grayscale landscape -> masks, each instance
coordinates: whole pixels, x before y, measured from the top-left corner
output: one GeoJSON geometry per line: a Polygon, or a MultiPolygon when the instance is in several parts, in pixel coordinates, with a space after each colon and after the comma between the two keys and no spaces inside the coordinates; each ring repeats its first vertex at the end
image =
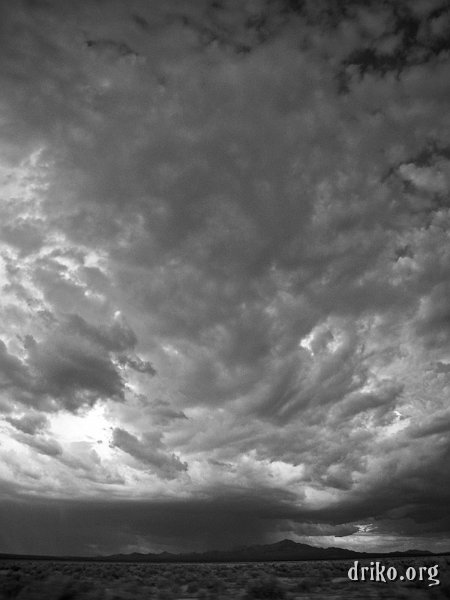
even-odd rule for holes
{"type": "Polygon", "coordinates": [[[442,598],[447,596],[450,541],[450,5],[445,0],[0,0],[0,579],[1,599],[154,598],[442,598]],[[418,580],[381,582],[351,581],[347,573],[354,560],[377,560],[439,570],[439,586],[418,580]]]}

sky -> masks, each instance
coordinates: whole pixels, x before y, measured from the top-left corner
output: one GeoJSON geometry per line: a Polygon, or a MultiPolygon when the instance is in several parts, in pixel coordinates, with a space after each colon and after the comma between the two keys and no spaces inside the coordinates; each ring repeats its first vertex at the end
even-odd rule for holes
{"type": "Polygon", "coordinates": [[[16,0],[0,5],[0,552],[91,555],[124,552],[196,551],[275,542],[284,538],[308,544],[375,551],[408,549],[449,550],[450,370],[450,9],[446,0],[79,0],[16,0]]]}

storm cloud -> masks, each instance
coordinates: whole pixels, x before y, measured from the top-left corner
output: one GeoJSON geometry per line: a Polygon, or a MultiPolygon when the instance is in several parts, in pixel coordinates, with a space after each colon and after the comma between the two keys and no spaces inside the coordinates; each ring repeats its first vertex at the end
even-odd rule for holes
{"type": "Polygon", "coordinates": [[[0,470],[2,515],[0,551],[89,554],[141,550],[189,550],[291,539],[364,550],[418,548],[443,550],[448,533],[448,392],[450,381],[450,262],[449,9],[446,2],[385,2],[189,1],[21,2],[1,6],[0,69],[3,101],[0,164],[0,470]]]}

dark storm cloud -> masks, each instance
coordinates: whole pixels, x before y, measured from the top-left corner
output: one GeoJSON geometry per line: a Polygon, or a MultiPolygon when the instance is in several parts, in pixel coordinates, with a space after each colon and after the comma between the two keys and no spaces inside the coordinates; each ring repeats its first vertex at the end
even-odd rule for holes
{"type": "MultiPolygon", "coordinates": [[[[3,517],[1,531],[2,546],[8,552],[69,553],[89,554],[115,552],[118,548],[144,551],[177,550],[196,550],[231,547],[252,541],[262,543],[270,541],[278,534],[289,532],[304,536],[328,536],[345,537],[354,534],[357,529],[354,523],[369,522],[381,533],[397,533],[416,535],[425,538],[448,536],[447,495],[438,499],[431,512],[427,491],[420,491],[415,480],[417,471],[410,474],[410,478],[396,484],[393,479],[376,489],[368,490],[366,495],[350,499],[332,507],[311,509],[299,507],[295,502],[295,495],[287,491],[265,488],[255,489],[250,492],[220,488],[210,490],[208,498],[202,499],[151,501],[87,501],[55,500],[3,502],[1,513],[3,517]],[[32,532],[25,551],[20,532],[24,529],[32,532]]],[[[438,473],[437,467],[433,472],[430,484],[438,473]]]]}
{"type": "Polygon", "coordinates": [[[75,410],[84,403],[92,404],[98,397],[105,396],[119,399],[123,398],[123,383],[112,362],[106,357],[95,354],[90,347],[56,335],[38,344],[30,335],[26,340],[28,355],[25,363],[7,352],[6,345],[2,342],[0,349],[2,354],[0,367],[2,371],[6,388],[12,390],[14,398],[29,405],[44,408],[53,406],[47,402],[48,398],[57,400],[58,404],[70,410],[75,410]]]}
{"type": "Polygon", "coordinates": [[[23,536],[17,533],[26,530],[33,532],[29,539],[29,552],[65,554],[63,553],[113,553],[117,547],[159,550],[222,548],[247,543],[249,539],[259,542],[265,541],[274,525],[272,521],[286,518],[296,512],[287,505],[292,494],[261,489],[259,495],[249,495],[221,490],[222,494],[205,499],[153,501],[74,501],[42,500],[32,503],[25,500],[14,503],[6,501],[2,503],[0,536],[2,547],[12,552],[23,552],[23,536]]]}
{"type": "Polygon", "coordinates": [[[5,343],[0,339],[0,370],[3,379],[2,384],[8,388],[11,386],[16,386],[20,388],[26,386],[28,381],[28,377],[26,369],[23,363],[15,356],[9,353],[5,343]]]}
{"type": "Polygon", "coordinates": [[[63,450],[59,443],[54,440],[40,436],[32,435],[22,435],[20,434],[16,436],[17,440],[26,445],[34,449],[40,454],[46,455],[51,457],[55,457],[61,454],[63,450]]]}
{"type": "MultiPolygon", "coordinates": [[[[158,399],[151,404],[151,410],[153,419],[162,424],[168,423],[174,419],[187,419],[186,414],[182,411],[176,410],[172,407],[168,401],[158,399]]],[[[145,402],[145,398],[142,398],[143,402],[145,402]]]]}
{"type": "Polygon", "coordinates": [[[87,40],[85,45],[89,48],[93,49],[97,52],[101,54],[111,55],[116,58],[128,56],[137,57],[136,53],[125,43],[120,43],[113,40],[87,40]]]}
{"type": "Polygon", "coordinates": [[[450,412],[447,408],[445,409],[430,415],[422,420],[420,423],[415,423],[411,426],[410,431],[412,437],[423,437],[444,434],[450,430],[450,412]]]}
{"type": "Polygon", "coordinates": [[[357,392],[353,394],[349,394],[337,409],[340,418],[345,418],[352,417],[360,412],[364,412],[373,408],[382,408],[386,411],[390,410],[397,400],[403,389],[403,385],[395,382],[387,381],[381,381],[378,389],[368,393],[357,392]]]}
{"type": "Polygon", "coordinates": [[[99,455],[95,448],[90,444],[85,442],[75,442],[71,447],[70,451],[67,451],[58,456],[58,461],[72,471],[76,471],[83,483],[87,482],[92,483],[96,486],[103,485],[110,486],[121,486],[125,484],[125,480],[117,471],[113,466],[108,467],[103,464],[99,455]]]}
{"type": "Polygon", "coordinates": [[[43,244],[44,238],[42,231],[43,227],[43,223],[29,223],[22,221],[2,226],[0,233],[2,240],[11,245],[18,248],[20,253],[23,255],[27,255],[37,251],[43,244]]]}
{"type": "MultiPolygon", "coordinates": [[[[408,535],[435,536],[444,540],[448,540],[450,524],[447,508],[449,500],[449,480],[445,470],[445,465],[449,457],[448,449],[443,449],[432,461],[420,458],[421,454],[416,454],[417,464],[410,464],[405,467],[397,468],[396,477],[387,477],[384,483],[375,487],[371,492],[370,497],[363,498],[356,505],[349,507],[348,513],[344,508],[341,517],[344,521],[349,514],[353,512],[353,519],[359,514],[360,518],[370,519],[383,533],[389,528],[392,533],[396,532],[408,535]]],[[[424,454],[428,451],[423,446],[421,449],[424,454]]],[[[392,464],[392,470],[396,471],[392,464]]]]}
{"type": "Polygon", "coordinates": [[[449,48],[447,32],[450,24],[450,14],[445,2],[432,3],[416,11],[414,4],[401,3],[391,11],[387,11],[385,6],[380,7],[373,3],[371,7],[366,7],[361,4],[360,13],[363,18],[363,24],[375,34],[375,39],[365,47],[354,50],[344,62],[345,67],[358,71],[361,78],[367,73],[375,73],[381,77],[392,71],[399,76],[405,68],[425,63],[433,59],[441,53],[445,53],[449,48]],[[391,20],[386,23],[385,18],[390,12],[391,20]]]}
{"type": "Polygon", "coordinates": [[[294,533],[301,536],[308,536],[312,537],[317,536],[333,536],[342,538],[356,533],[358,529],[354,524],[341,524],[317,523],[297,523],[293,521],[288,521],[279,526],[279,530],[280,532],[284,531],[290,533],[294,533]]]}
{"type": "Polygon", "coordinates": [[[156,371],[149,361],[144,361],[138,357],[134,359],[123,355],[118,357],[118,359],[120,364],[128,367],[140,373],[144,373],[151,375],[155,375],[156,371]]]}
{"type": "MultiPolygon", "coordinates": [[[[409,452],[402,455],[392,446],[392,442],[387,441],[379,448],[379,456],[373,459],[379,464],[379,472],[369,477],[365,484],[353,493],[342,497],[338,503],[321,507],[303,507],[298,510],[299,520],[337,525],[349,523],[370,522],[379,533],[392,532],[448,539],[450,522],[447,517],[447,507],[449,500],[450,483],[445,466],[449,457],[449,448],[443,443],[434,448],[420,441],[411,443],[409,452]],[[390,452],[385,459],[382,452],[390,452]]],[[[424,435],[433,434],[424,423],[424,435]]],[[[402,443],[406,443],[407,439],[402,434],[402,443]]],[[[351,453],[350,445],[347,450],[351,453]]]]}
{"type": "MultiPolygon", "coordinates": [[[[448,136],[448,8],[444,3],[286,2],[160,3],[114,1],[106,3],[24,3],[2,8],[0,48],[4,102],[1,170],[6,188],[0,208],[2,307],[0,358],[2,409],[9,416],[0,432],[6,473],[37,493],[41,487],[60,495],[68,482],[80,493],[184,497],[185,503],[148,503],[154,516],[145,521],[143,504],[110,504],[117,536],[102,517],[95,533],[105,548],[132,547],[141,536],[130,507],[137,506],[143,530],[171,548],[194,540],[197,546],[263,540],[284,530],[298,536],[354,536],[358,519],[377,527],[381,536],[404,529],[414,535],[443,531],[448,481],[437,476],[447,461],[448,327],[450,140],[448,136]],[[85,418],[86,432],[70,443],[57,417],[85,418]],[[19,406],[48,411],[49,427],[30,413],[19,413],[19,406]],[[29,473],[20,471],[21,451],[31,458],[29,473]],[[49,475],[42,483],[44,462],[49,475]]],[[[71,504],[58,532],[74,540],[72,548],[87,548],[88,537],[71,538],[76,510],[93,520],[98,507],[71,504]]],[[[48,518],[36,507],[36,520],[48,518]]]]}
{"type": "Polygon", "coordinates": [[[162,443],[160,434],[144,434],[142,441],[135,436],[120,428],[115,428],[113,432],[112,441],[112,445],[122,450],[153,470],[161,477],[170,479],[176,476],[177,472],[189,470],[187,463],[183,462],[174,454],[169,454],[162,443]]]}
{"type": "Polygon", "coordinates": [[[100,326],[96,326],[86,321],[78,314],[68,315],[66,326],[69,334],[78,334],[81,338],[86,338],[99,345],[109,352],[122,352],[128,350],[133,349],[137,342],[137,339],[135,334],[126,323],[114,322],[110,327],[100,326]]]}
{"type": "Polygon", "coordinates": [[[12,426],[26,434],[32,435],[46,428],[48,424],[48,420],[46,416],[41,414],[35,414],[31,413],[27,414],[20,418],[13,418],[11,417],[6,419],[12,426]]]}
{"type": "Polygon", "coordinates": [[[78,342],[72,338],[55,335],[50,337],[44,342],[38,343],[31,339],[28,344],[29,365],[32,372],[36,373],[36,390],[42,394],[60,398],[67,408],[74,410],[81,402],[94,402],[98,396],[105,396],[119,399],[123,399],[123,384],[121,378],[110,359],[106,356],[99,355],[88,345],[78,342]]]}
{"type": "Polygon", "coordinates": [[[450,342],[450,310],[448,302],[450,287],[448,282],[441,282],[434,287],[429,295],[423,298],[417,321],[417,330],[419,335],[423,336],[425,343],[428,347],[448,347],[450,342]]]}
{"type": "MultiPolygon", "coordinates": [[[[365,373],[360,374],[359,370],[363,371],[363,367],[358,364],[359,344],[352,325],[348,323],[346,328],[335,334],[340,336],[335,339],[330,329],[327,333],[331,336],[328,342],[336,341],[336,347],[331,351],[326,340],[319,352],[321,360],[314,362],[305,350],[302,361],[297,360],[287,368],[279,368],[280,373],[279,380],[267,395],[266,399],[260,405],[261,416],[270,419],[280,419],[283,423],[294,417],[297,413],[312,405],[316,409],[325,404],[338,402],[357,387],[361,387],[361,379],[365,373]]],[[[318,332],[318,338],[323,333],[318,332]]]]}
{"type": "MultiPolygon", "coordinates": [[[[89,323],[80,316],[71,314],[63,317],[60,323],[53,317],[51,322],[52,328],[47,330],[46,337],[38,342],[30,335],[25,335],[23,344],[27,354],[24,361],[10,354],[3,341],[0,346],[0,369],[3,373],[4,385],[11,389],[14,397],[24,403],[44,409],[56,410],[60,406],[75,412],[82,404],[94,404],[97,399],[106,397],[120,400],[124,399],[124,383],[114,360],[114,354],[119,365],[126,365],[138,372],[155,375],[156,371],[149,362],[123,353],[133,349],[137,340],[135,334],[126,323],[116,320],[112,324],[96,326],[89,323]]],[[[20,424],[21,420],[16,420],[15,424],[20,424]]]]}

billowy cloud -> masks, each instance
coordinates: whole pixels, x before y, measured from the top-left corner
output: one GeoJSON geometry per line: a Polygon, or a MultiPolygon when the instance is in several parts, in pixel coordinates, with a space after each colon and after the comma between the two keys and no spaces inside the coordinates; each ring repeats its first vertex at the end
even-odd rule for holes
{"type": "Polygon", "coordinates": [[[87,553],[141,548],[175,550],[277,540],[279,536],[358,548],[442,547],[448,528],[448,406],[450,335],[447,301],[450,277],[449,203],[450,169],[448,49],[450,13],[445,1],[388,3],[316,1],[196,2],[92,1],[83,3],[22,1],[1,8],[3,33],[0,37],[2,104],[0,244],[0,475],[5,505],[0,551],[87,553]],[[61,514],[58,544],[38,532],[49,529],[46,502],[61,514]],[[23,514],[36,525],[36,538],[26,547],[23,514]],[[97,527],[78,529],[82,515],[97,527]]]}

